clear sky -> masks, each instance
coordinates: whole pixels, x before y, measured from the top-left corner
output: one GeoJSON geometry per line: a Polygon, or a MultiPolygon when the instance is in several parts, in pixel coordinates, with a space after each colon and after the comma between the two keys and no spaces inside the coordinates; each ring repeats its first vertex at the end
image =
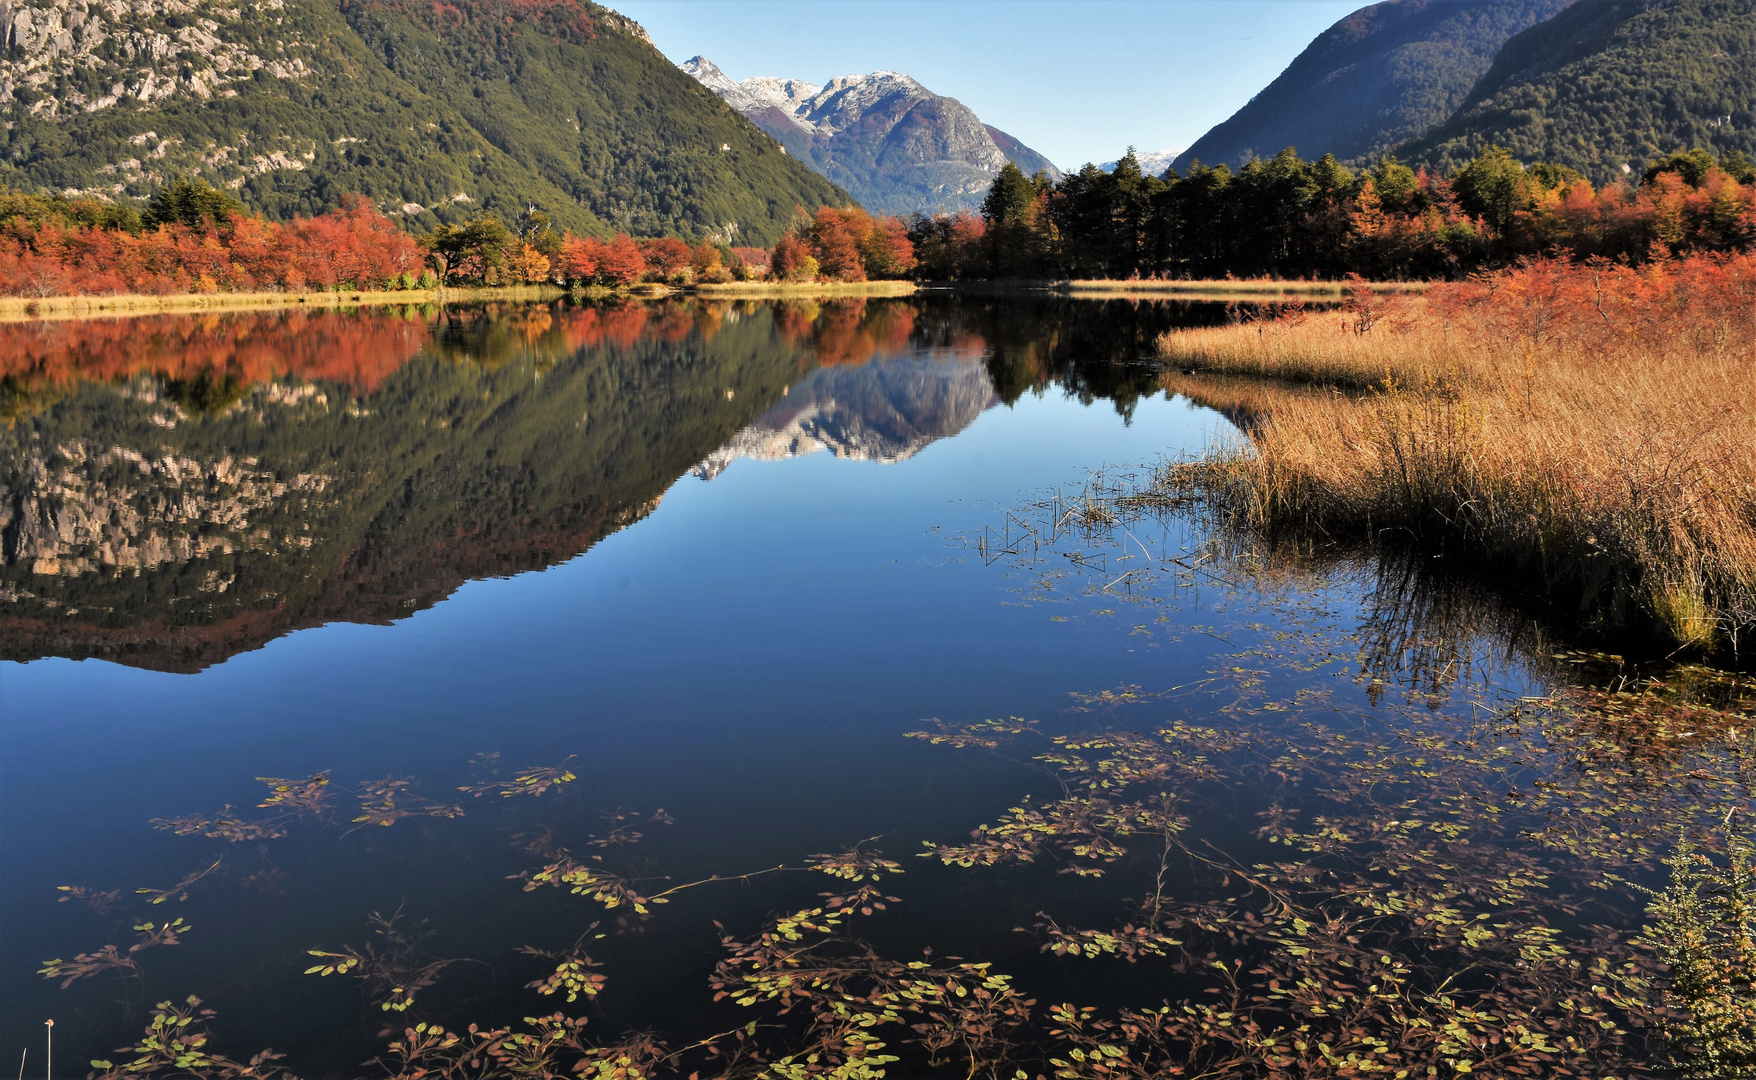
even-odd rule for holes
{"type": "Polygon", "coordinates": [[[609,0],[611,6],[642,23],[662,52],[676,63],[703,54],[736,80],[765,74],[821,82],[836,76],[885,69],[906,73],[934,92],[962,100],[987,123],[1003,129],[1065,168],[1116,158],[1130,143],[1143,152],[1185,147],[1242,105],[1277,75],[1318,33],[1367,0],[776,0],[609,0]]]}

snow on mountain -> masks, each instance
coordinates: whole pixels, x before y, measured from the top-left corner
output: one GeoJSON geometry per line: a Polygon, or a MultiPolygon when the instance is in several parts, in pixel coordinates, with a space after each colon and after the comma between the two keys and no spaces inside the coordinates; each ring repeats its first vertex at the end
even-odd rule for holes
{"type": "Polygon", "coordinates": [[[868,209],[888,213],[951,211],[976,208],[996,173],[1011,159],[1028,172],[1044,169],[1057,179],[1060,174],[1050,162],[1008,134],[984,125],[974,112],[956,100],[935,94],[905,74],[884,70],[835,78],[821,85],[795,79],[761,77],[735,81],[705,57],[697,56],[679,66],[779,141],[786,150],[850,191],[868,209]]]}
{"type": "Polygon", "coordinates": [[[823,87],[800,80],[761,77],[735,82],[712,62],[701,56],[697,56],[678,66],[693,77],[741,112],[747,113],[775,106],[790,113],[795,112],[808,100],[818,94],[823,87]]]}
{"type": "Polygon", "coordinates": [[[933,442],[962,432],[984,411],[999,403],[985,366],[977,360],[936,358],[923,359],[891,359],[850,367],[821,367],[789,388],[786,400],[760,416],[690,471],[699,479],[712,480],[737,459],[777,460],[826,451],[840,459],[891,464],[908,459],[933,442]]]}
{"type": "MultiPolygon", "coordinates": [[[[1167,150],[1148,152],[1135,151],[1135,156],[1143,175],[1161,176],[1172,164],[1175,159],[1183,153],[1185,148],[1175,148],[1167,150]]],[[[1105,172],[1113,171],[1119,159],[1102,163],[1098,167],[1105,172]]]]}

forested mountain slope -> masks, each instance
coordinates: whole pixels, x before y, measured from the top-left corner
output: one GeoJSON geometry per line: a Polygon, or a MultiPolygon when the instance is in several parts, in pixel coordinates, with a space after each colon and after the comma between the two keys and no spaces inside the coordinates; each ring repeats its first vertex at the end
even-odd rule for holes
{"type": "Polygon", "coordinates": [[[1490,67],[1499,48],[1516,34],[1566,9],[1573,0],[1389,0],[1357,10],[1320,35],[1278,78],[1229,119],[1207,132],[1177,159],[1174,166],[1185,171],[1195,161],[1236,166],[1253,155],[1268,157],[1291,145],[1310,159],[1328,153],[1344,160],[1369,158],[1400,142],[1418,136],[1450,117],[1490,67]]]}
{"type": "Polygon", "coordinates": [[[1510,40],[1454,118],[1398,151],[1410,162],[1451,169],[1489,145],[1503,145],[1524,161],[1543,160],[1572,166],[1599,182],[1641,172],[1653,157],[1699,146],[1719,153],[1756,151],[1756,0],[1582,0],[1568,11],[1510,40]]]}
{"type": "Polygon", "coordinates": [[[580,232],[735,236],[745,242],[772,243],[796,207],[846,202],[846,194],[779,152],[770,139],[664,60],[637,25],[604,8],[577,0],[367,0],[338,7],[330,0],[188,0],[147,6],[122,0],[30,0],[0,9],[0,184],[138,199],[176,176],[200,175],[274,218],[333,208],[343,193],[358,190],[420,228],[490,209],[511,220],[533,206],[580,232]]]}

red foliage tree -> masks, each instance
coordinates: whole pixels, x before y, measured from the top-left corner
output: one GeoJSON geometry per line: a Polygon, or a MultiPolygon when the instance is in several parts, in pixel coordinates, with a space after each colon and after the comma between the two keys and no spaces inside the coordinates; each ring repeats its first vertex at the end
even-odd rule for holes
{"type": "MultiPolygon", "coordinates": [[[[793,280],[803,273],[807,259],[815,260],[808,245],[797,237],[789,234],[784,236],[777,243],[771,253],[769,260],[770,272],[778,280],[793,280]]],[[[811,276],[815,276],[816,270],[812,267],[811,276]]]]}
{"type": "Polygon", "coordinates": [[[823,206],[815,213],[806,235],[823,277],[844,281],[865,281],[867,276],[861,254],[861,242],[871,230],[871,219],[864,211],[856,208],[838,209],[823,206]]]}
{"type": "Polygon", "coordinates": [[[626,233],[619,233],[603,249],[599,257],[598,278],[601,283],[612,285],[629,285],[638,282],[647,269],[647,265],[638,245],[626,233]]]}
{"type": "Polygon", "coordinates": [[[19,295],[165,293],[194,291],[329,288],[376,289],[409,285],[423,267],[421,246],[360,196],[348,196],[339,210],[279,224],[235,213],[224,224],[207,223],[198,229],[176,223],[136,233],[91,225],[68,225],[67,215],[53,215],[34,225],[21,214],[0,225],[0,293],[19,295]]]}
{"type": "Polygon", "coordinates": [[[649,270],[654,271],[668,279],[689,267],[691,259],[691,249],[682,241],[672,236],[640,242],[639,248],[649,270]]]}
{"type": "Polygon", "coordinates": [[[569,233],[563,237],[558,263],[558,268],[565,282],[572,284],[588,284],[593,282],[598,275],[604,244],[594,238],[581,238],[569,233]]]}

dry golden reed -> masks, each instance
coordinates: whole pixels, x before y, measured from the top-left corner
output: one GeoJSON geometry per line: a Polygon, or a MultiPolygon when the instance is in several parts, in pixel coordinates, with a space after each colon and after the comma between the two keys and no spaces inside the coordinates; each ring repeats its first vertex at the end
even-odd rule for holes
{"type": "Polygon", "coordinates": [[[1240,421],[1249,441],[1170,475],[1173,482],[1199,485],[1239,522],[1260,530],[1304,529],[1328,536],[1379,539],[1394,534],[1479,557],[1578,605],[1586,619],[1613,626],[1655,620],[1682,644],[1738,649],[1740,633],[1756,625],[1756,255],[1667,260],[1645,268],[1543,261],[1413,296],[1385,299],[1358,283],[1341,309],[1309,311],[1296,303],[1258,321],[1172,332],[1160,339],[1169,388],[1222,408],[1240,421]]]}

